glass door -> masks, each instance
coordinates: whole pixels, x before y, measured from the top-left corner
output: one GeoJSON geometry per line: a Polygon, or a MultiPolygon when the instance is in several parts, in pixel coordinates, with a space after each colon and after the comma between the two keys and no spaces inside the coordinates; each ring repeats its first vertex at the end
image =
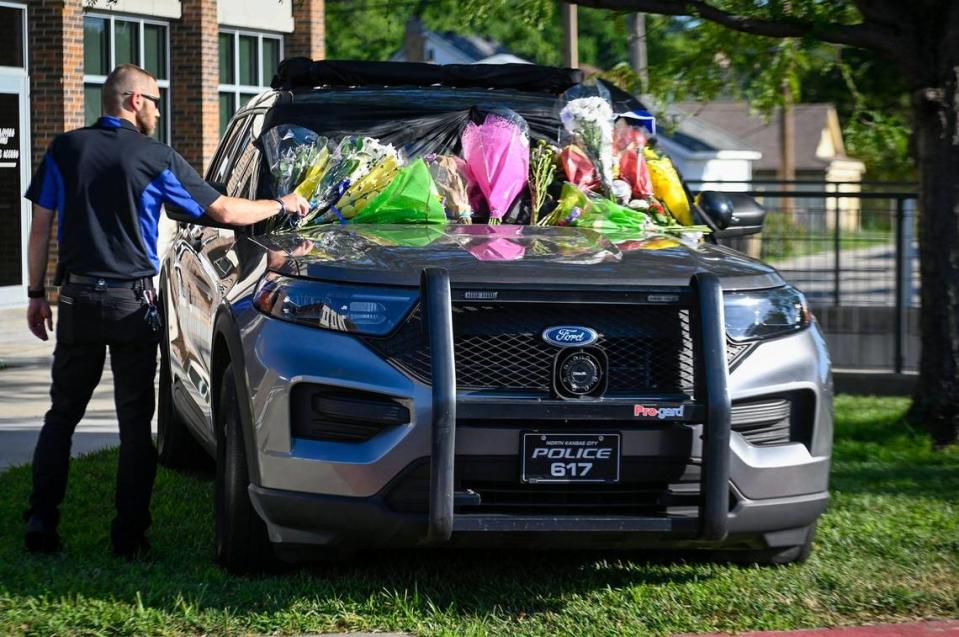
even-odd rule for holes
{"type": "Polygon", "coordinates": [[[31,174],[29,113],[28,102],[29,87],[25,64],[25,52],[26,13],[22,7],[11,3],[0,2],[0,38],[14,45],[0,47],[0,307],[26,305],[27,269],[27,244],[31,212],[30,204],[23,196],[31,174]]]}

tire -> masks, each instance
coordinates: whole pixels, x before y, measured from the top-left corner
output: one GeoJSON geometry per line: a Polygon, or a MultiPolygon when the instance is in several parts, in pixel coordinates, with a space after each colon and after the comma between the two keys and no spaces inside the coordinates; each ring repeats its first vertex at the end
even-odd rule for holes
{"type": "MultiPolygon", "coordinates": [[[[181,417],[177,414],[174,403],[172,376],[169,351],[168,334],[165,329],[160,342],[160,360],[157,405],[157,450],[159,463],[167,468],[183,470],[197,470],[208,469],[211,465],[211,458],[196,440],[181,417]]],[[[164,325],[168,313],[164,311],[164,325]]],[[[160,303],[165,310],[162,297],[160,303]]]]}
{"type": "Polygon", "coordinates": [[[274,554],[265,523],[256,512],[251,503],[248,490],[250,479],[243,438],[244,433],[239,414],[237,393],[231,364],[227,366],[222,375],[218,405],[215,415],[218,434],[216,476],[215,516],[216,522],[216,560],[229,571],[236,574],[278,571],[280,565],[274,554]]]}
{"type": "Polygon", "coordinates": [[[809,528],[804,542],[798,545],[757,550],[741,551],[723,551],[718,554],[718,560],[736,564],[764,566],[768,566],[804,563],[810,557],[816,532],[817,523],[813,523],[809,528]]]}

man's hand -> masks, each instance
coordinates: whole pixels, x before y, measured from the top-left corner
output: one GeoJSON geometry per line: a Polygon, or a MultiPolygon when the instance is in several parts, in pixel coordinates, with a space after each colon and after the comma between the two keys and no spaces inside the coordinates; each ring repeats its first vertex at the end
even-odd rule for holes
{"type": "Polygon", "coordinates": [[[48,331],[53,332],[52,312],[48,302],[45,298],[30,299],[27,314],[28,326],[31,332],[39,339],[44,341],[48,341],[48,331]]]}
{"type": "Polygon", "coordinates": [[[308,201],[300,195],[294,192],[280,198],[283,202],[287,210],[292,214],[302,217],[306,216],[309,212],[310,206],[308,201]]]}

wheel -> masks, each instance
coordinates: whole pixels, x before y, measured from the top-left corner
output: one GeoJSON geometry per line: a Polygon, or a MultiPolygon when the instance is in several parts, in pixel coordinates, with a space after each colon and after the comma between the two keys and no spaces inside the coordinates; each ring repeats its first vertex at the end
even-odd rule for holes
{"type": "MultiPolygon", "coordinates": [[[[159,463],[169,468],[192,470],[208,468],[211,464],[211,459],[196,440],[181,417],[177,414],[174,404],[173,388],[169,349],[168,333],[164,333],[160,342],[160,359],[157,406],[157,450],[159,463]]],[[[164,322],[169,314],[164,312],[164,322]]],[[[165,307],[161,297],[160,306],[165,307]]]]}
{"type": "Polygon", "coordinates": [[[816,532],[817,523],[813,523],[808,529],[805,541],[801,544],[792,546],[771,548],[758,550],[736,551],[720,551],[717,556],[718,560],[737,564],[767,566],[804,563],[810,557],[816,532]]]}
{"type": "Polygon", "coordinates": [[[244,434],[237,404],[238,398],[232,368],[229,364],[222,374],[218,406],[214,416],[218,431],[215,510],[216,528],[216,560],[229,571],[237,574],[278,570],[280,566],[268,537],[266,525],[253,508],[248,491],[250,480],[243,439],[244,434]]]}

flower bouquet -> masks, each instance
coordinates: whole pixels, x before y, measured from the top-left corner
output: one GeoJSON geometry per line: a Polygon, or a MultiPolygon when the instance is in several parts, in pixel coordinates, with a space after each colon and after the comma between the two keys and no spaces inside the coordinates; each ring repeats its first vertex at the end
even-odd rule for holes
{"type": "Polygon", "coordinates": [[[347,136],[342,139],[330,158],[324,172],[319,178],[312,193],[306,194],[297,189],[310,203],[310,213],[301,219],[298,225],[301,227],[310,223],[320,214],[324,212],[347,191],[351,183],[366,175],[374,165],[386,157],[393,146],[385,146],[373,138],[354,136],[347,136]]]}
{"type": "Polygon", "coordinates": [[[689,202],[682,181],[668,156],[661,154],[646,146],[644,152],[650,175],[654,194],[656,198],[663,203],[670,214],[676,221],[685,226],[693,225],[693,220],[689,202]]]}
{"type": "Polygon", "coordinates": [[[473,213],[469,194],[472,177],[464,160],[458,157],[450,155],[437,155],[433,154],[425,158],[428,168],[442,200],[448,218],[458,223],[465,224],[471,224],[473,213]]]}
{"type": "Polygon", "coordinates": [[[553,212],[542,220],[539,225],[551,225],[585,227],[600,231],[624,231],[636,233],[643,233],[655,226],[648,215],[640,211],[623,206],[604,198],[589,196],[573,184],[565,183],[557,205],[553,212]]]}
{"type": "Polygon", "coordinates": [[[528,182],[530,194],[530,225],[536,225],[539,213],[548,198],[547,190],[553,181],[556,170],[556,149],[544,140],[540,140],[531,152],[530,161],[530,173],[528,182]]]}
{"type": "Polygon", "coordinates": [[[262,145],[274,182],[275,191],[278,196],[287,194],[306,177],[307,172],[328,153],[327,149],[328,139],[308,129],[298,126],[280,125],[267,130],[262,137],[262,145]]]}
{"type": "Polygon", "coordinates": [[[615,166],[618,170],[618,178],[630,185],[631,193],[631,198],[647,198],[653,194],[653,188],[644,152],[647,140],[644,131],[639,127],[631,126],[622,119],[616,122],[614,130],[614,142],[615,166]]]}
{"type": "Polygon", "coordinates": [[[613,113],[608,100],[598,96],[572,98],[561,110],[560,119],[572,142],[581,148],[591,161],[597,171],[602,191],[607,194],[610,190],[613,177],[613,154],[612,150],[613,132],[613,113]]]}
{"type": "Polygon", "coordinates": [[[353,182],[336,202],[328,211],[317,217],[316,223],[344,222],[354,217],[360,212],[381,192],[387,187],[398,173],[401,167],[401,159],[392,145],[380,145],[371,149],[372,161],[376,162],[367,173],[353,182]],[[382,156],[377,161],[376,156],[382,156]]]}
{"type": "Polygon", "coordinates": [[[478,125],[472,121],[467,124],[462,134],[463,157],[489,208],[489,224],[498,224],[522,190],[526,187],[529,173],[529,140],[525,121],[513,112],[507,110],[502,113],[491,113],[486,116],[484,122],[478,125]]]}
{"type": "Polygon", "coordinates": [[[352,218],[352,223],[393,224],[446,224],[447,218],[437,188],[423,159],[417,159],[398,172],[385,189],[352,218]]]}

